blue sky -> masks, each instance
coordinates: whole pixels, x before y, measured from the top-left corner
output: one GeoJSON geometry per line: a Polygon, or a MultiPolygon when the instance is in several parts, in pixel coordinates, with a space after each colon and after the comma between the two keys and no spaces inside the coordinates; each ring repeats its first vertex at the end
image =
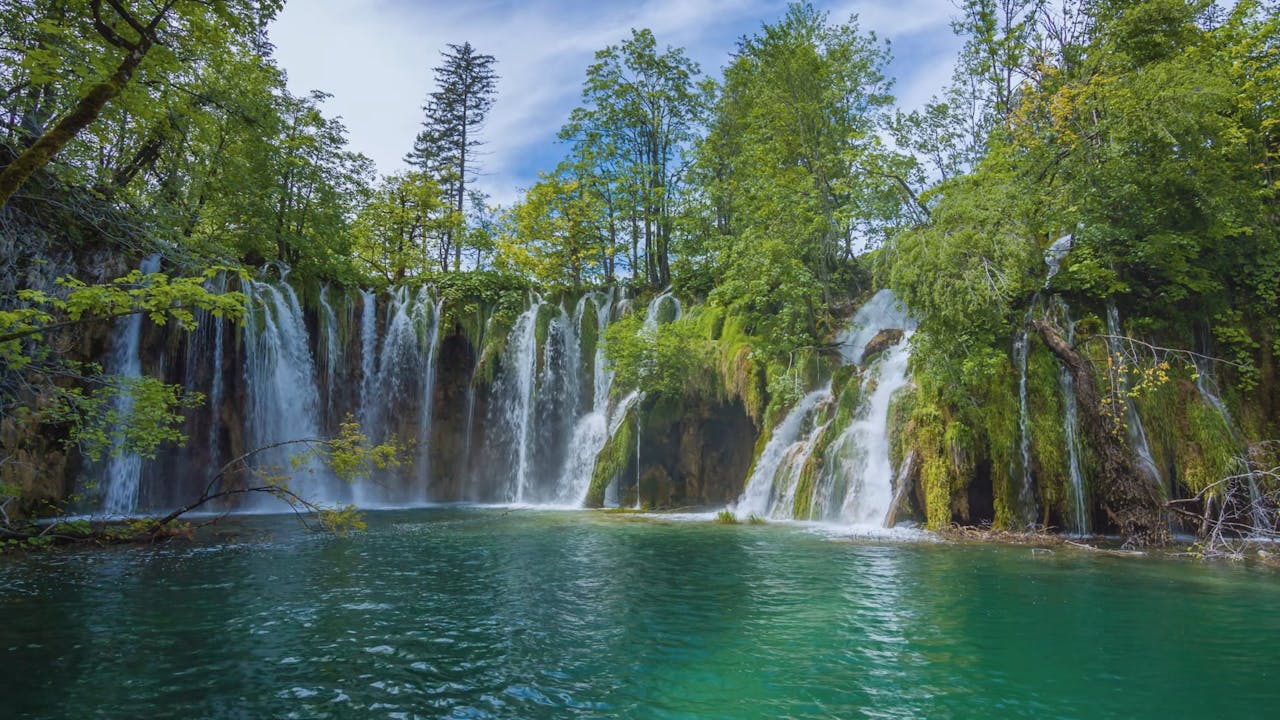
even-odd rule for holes
{"type": "MultiPolygon", "coordinates": [[[[352,147],[374,159],[383,174],[399,170],[420,125],[424,98],[433,88],[431,72],[447,43],[471,42],[478,50],[496,56],[499,79],[497,100],[481,136],[486,140],[479,184],[499,202],[510,204],[540,171],[552,169],[566,149],[556,142],[556,132],[579,101],[582,79],[595,51],[628,37],[630,28],[650,27],[660,44],[681,47],[709,74],[718,78],[739,38],[782,16],[787,2],[759,0],[641,0],[629,3],[600,0],[452,0],[292,0],[269,30],[280,65],[288,71],[290,89],[299,94],[316,88],[333,94],[326,109],[345,120],[352,147]]],[[[948,25],[957,8],[948,0],[833,0],[814,3],[839,22],[856,13],[861,27],[889,40],[894,59],[889,68],[901,108],[919,107],[947,83],[960,44],[948,25]]]]}

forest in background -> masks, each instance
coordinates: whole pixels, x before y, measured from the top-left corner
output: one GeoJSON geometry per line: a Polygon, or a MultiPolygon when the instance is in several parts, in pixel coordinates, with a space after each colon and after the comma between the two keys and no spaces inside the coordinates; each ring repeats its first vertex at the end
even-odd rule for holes
{"type": "Polygon", "coordinates": [[[265,29],[281,5],[271,2],[34,1],[0,5],[0,164],[5,290],[0,311],[1,404],[11,425],[72,427],[67,441],[101,453],[111,448],[110,397],[131,392],[147,418],[127,441],[142,450],[180,439],[173,423],[194,399],[160,383],[113,381],[62,328],[80,328],[142,310],[158,321],[190,322],[195,308],[238,317],[244,299],[210,292],[206,271],[252,272],[279,262],[291,277],[370,287],[432,283],[462,298],[619,283],[652,293],[668,288],[702,309],[647,333],[635,316],[608,329],[609,352],[623,385],[677,398],[729,393],[741,396],[766,430],[828,369],[832,338],[858,299],[878,287],[893,288],[921,324],[913,339],[913,389],[895,404],[897,457],[914,455],[930,527],[966,520],[974,484],[989,486],[997,526],[1061,525],[1069,502],[1060,374],[1072,373],[1102,519],[1130,538],[1164,539],[1163,503],[1178,498],[1232,500],[1242,471],[1274,479],[1280,405],[1275,366],[1280,278],[1276,166],[1280,145],[1280,5],[1246,0],[1229,7],[1202,0],[965,0],[957,9],[955,29],[966,41],[952,84],[924,109],[906,114],[894,107],[886,44],[856,23],[798,4],[741,41],[718,78],[641,28],[597,53],[561,137],[566,155],[511,208],[496,208],[474,188],[476,153],[501,62],[464,42],[446,49],[418,138],[406,138],[406,170],[379,179],[368,159],[348,149],[342,123],[325,115],[323,93],[293,96],[273,60],[265,29]],[[1132,464],[1128,408],[1142,409],[1161,466],[1175,471],[1171,491],[1156,487],[1132,464]],[[156,251],[167,260],[164,277],[125,273],[156,251]],[[1206,411],[1205,398],[1222,395],[1231,414],[1206,411]],[[1033,499],[1019,485],[1034,476],[1033,499]]]}

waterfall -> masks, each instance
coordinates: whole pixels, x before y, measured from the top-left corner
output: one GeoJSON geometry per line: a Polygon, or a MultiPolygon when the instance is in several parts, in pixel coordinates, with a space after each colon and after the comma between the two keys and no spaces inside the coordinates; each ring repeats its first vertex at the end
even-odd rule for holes
{"type": "Polygon", "coordinates": [[[613,377],[604,353],[604,332],[612,316],[613,292],[592,292],[580,297],[570,312],[563,303],[557,305],[537,297],[517,319],[507,337],[500,370],[489,408],[489,434],[484,440],[492,464],[487,474],[510,478],[504,486],[505,498],[483,491],[472,493],[483,499],[501,499],[518,504],[581,505],[589,489],[596,459],[615,429],[612,419],[620,406],[610,403],[613,377]],[[598,341],[593,349],[584,347],[584,335],[594,331],[598,341]],[[594,311],[594,321],[587,311],[594,311]]]}
{"type": "MultiPolygon", "coordinates": [[[[908,340],[904,339],[884,353],[878,364],[874,387],[862,413],[852,422],[836,445],[842,458],[852,461],[850,482],[840,513],[840,519],[849,524],[882,527],[887,518],[892,502],[894,473],[890,458],[890,440],[888,432],[888,419],[890,404],[895,394],[909,383],[908,366],[910,354],[908,340]]],[[[864,394],[868,389],[873,373],[868,373],[863,386],[864,394]]]]}
{"type": "Polygon", "coordinates": [[[359,412],[358,419],[364,432],[367,436],[373,420],[371,416],[374,408],[373,395],[377,369],[377,348],[376,295],[370,290],[361,289],[359,294],[361,299],[361,347],[361,379],[359,399],[359,412]]]}
{"type": "Polygon", "coordinates": [[[523,503],[531,481],[531,426],[534,420],[534,396],[537,359],[536,334],[538,314],[543,304],[538,298],[519,316],[508,340],[509,369],[515,374],[513,378],[504,378],[504,389],[508,390],[504,409],[504,425],[514,431],[516,446],[516,466],[508,501],[523,503]]]}
{"type": "MultiPolygon", "coordinates": [[[[1209,367],[1197,356],[1194,361],[1196,366],[1196,385],[1201,398],[1220,414],[1234,442],[1241,448],[1242,456],[1248,457],[1247,441],[1243,438],[1229,410],[1214,386],[1209,383],[1212,379],[1209,367]]],[[[1242,470],[1247,479],[1252,509],[1252,520],[1254,528],[1262,530],[1270,530],[1273,526],[1272,521],[1259,501],[1262,494],[1252,468],[1244,463],[1242,470]]]]}
{"type": "MultiPolygon", "coordinates": [[[[888,413],[894,396],[909,383],[910,335],[916,325],[889,290],[881,290],[856,312],[849,326],[837,338],[845,364],[866,365],[865,351],[869,342],[886,330],[902,330],[902,336],[862,370],[860,401],[852,421],[827,448],[814,483],[807,519],[837,521],[848,524],[884,526],[892,506],[894,475],[890,454],[888,413]]],[[[829,410],[835,401],[829,381],[824,387],[804,396],[779,424],[760,455],[735,510],[739,516],[795,518],[797,492],[805,466],[812,461],[819,441],[830,428],[829,410]]]]}
{"type": "Polygon", "coordinates": [[[1045,262],[1049,268],[1043,288],[1047,290],[1052,280],[1060,270],[1062,261],[1073,246],[1074,239],[1073,235],[1069,234],[1057,239],[1047,250],[1045,256],[1045,262]]]}
{"type": "MultiPolygon", "coordinates": [[[[581,298],[573,320],[576,328],[585,316],[585,303],[595,303],[597,322],[597,342],[593,357],[592,390],[592,404],[588,411],[575,422],[569,447],[557,484],[556,504],[581,506],[588,492],[597,457],[617,427],[609,412],[613,373],[608,367],[604,351],[604,332],[609,322],[613,301],[612,290],[604,294],[592,293],[581,298]]],[[[636,396],[634,392],[614,409],[614,413],[625,414],[636,396]]]]}
{"type": "MultiPolygon", "coordinates": [[[[1059,381],[1064,403],[1064,432],[1066,447],[1068,454],[1068,469],[1074,510],[1072,531],[1078,534],[1086,534],[1089,530],[1086,490],[1081,463],[1078,436],[1078,402],[1076,397],[1074,379],[1065,364],[1059,370],[1059,381]]],[[[1074,344],[1075,323],[1070,314],[1070,309],[1066,302],[1059,297],[1055,297],[1055,306],[1061,314],[1068,344],[1074,344]]]]}
{"type": "Polygon", "coordinates": [[[638,511],[643,509],[641,499],[641,478],[642,438],[643,434],[640,413],[635,412],[636,429],[635,433],[636,439],[636,456],[635,460],[636,476],[635,488],[636,496],[634,509],[638,511]]]}
{"type": "Polygon", "coordinates": [[[669,287],[651,300],[647,308],[645,318],[642,325],[642,330],[647,333],[656,332],[658,326],[679,319],[683,313],[683,309],[679,299],[674,296],[669,287]],[[668,309],[664,313],[664,307],[668,309]]]}
{"type": "MultiPolygon", "coordinates": [[[[223,401],[224,384],[223,369],[225,327],[227,322],[226,318],[208,318],[213,325],[214,341],[214,350],[212,358],[212,375],[208,400],[210,411],[210,421],[208,441],[210,467],[207,473],[211,478],[220,469],[222,460],[220,453],[219,432],[222,422],[221,410],[223,401]]],[[[219,293],[225,292],[226,275],[220,275],[219,293]]]]}
{"type": "Polygon", "coordinates": [[[359,505],[402,504],[428,500],[430,426],[435,385],[435,365],[439,328],[440,302],[433,298],[429,288],[423,287],[415,293],[405,286],[390,291],[386,308],[384,330],[380,345],[377,336],[377,303],[373,293],[362,291],[361,365],[362,375],[359,416],[363,432],[373,444],[393,440],[402,448],[415,447],[416,469],[399,469],[393,473],[376,473],[376,477],[363,479],[355,485],[355,500],[359,505]],[[410,414],[405,408],[414,408],[416,403],[417,414],[410,414]],[[416,430],[406,437],[406,429],[416,430]]]}
{"type": "Polygon", "coordinates": [[[325,417],[331,421],[335,418],[335,404],[334,397],[338,384],[336,375],[340,364],[340,346],[337,316],[328,299],[329,287],[325,285],[320,289],[319,299],[321,314],[320,321],[324,347],[324,378],[322,386],[326,400],[325,417]]]}
{"type": "MultiPolygon", "coordinates": [[[[1129,379],[1126,373],[1120,379],[1120,389],[1125,398],[1127,436],[1138,466],[1163,493],[1168,491],[1163,475],[1153,457],[1143,422],[1135,402],[1128,398],[1129,386],[1129,379]]],[[[1119,337],[1122,330],[1117,306],[1109,301],[1107,309],[1107,324],[1109,337],[1107,344],[1113,358],[1123,351],[1119,337]]]]}
{"type": "Polygon", "coordinates": [[[443,306],[443,297],[436,300],[432,307],[430,329],[427,338],[426,358],[420,411],[418,445],[421,458],[421,485],[416,499],[421,503],[429,499],[428,494],[431,468],[429,455],[437,371],[439,336],[441,324],[441,313],[443,306]]]}
{"type": "MultiPolygon", "coordinates": [[[[108,372],[117,378],[116,387],[117,393],[113,399],[112,411],[124,424],[129,422],[134,406],[132,381],[142,377],[140,352],[141,332],[144,314],[136,313],[116,321],[116,333],[112,338],[110,354],[107,364],[108,372]]],[[[108,515],[123,515],[136,511],[142,464],[142,457],[125,449],[123,437],[115,433],[106,470],[103,509],[108,515]]],[[[157,253],[143,259],[139,269],[144,275],[159,272],[161,258],[157,253]]]]}
{"type": "MultiPolygon", "coordinates": [[[[1019,371],[1019,445],[1021,464],[1021,486],[1019,490],[1019,511],[1026,526],[1032,526],[1036,521],[1037,512],[1034,487],[1035,479],[1032,471],[1029,408],[1028,373],[1029,337],[1025,329],[1016,336],[1014,347],[1014,355],[1019,371]]],[[[1011,469],[1011,477],[1015,476],[1011,469]]]]}
{"type": "Polygon", "coordinates": [[[777,426],[753,467],[744,491],[735,508],[735,513],[744,518],[754,515],[759,517],[790,518],[790,512],[783,512],[779,499],[789,493],[793,503],[798,470],[793,463],[786,463],[787,459],[801,452],[807,457],[812,448],[809,436],[802,439],[803,428],[813,424],[812,418],[816,409],[832,400],[831,385],[828,381],[824,388],[806,394],[777,426]],[[810,445],[807,452],[803,449],[805,445],[810,445]],[[796,472],[779,472],[792,469],[796,472]]]}
{"type": "MultiPolygon", "coordinates": [[[[303,439],[320,438],[320,404],[315,365],[309,346],[304,316],[293,288],[283,279],[277,284],[250,282],[245,347],[245,368],[246,400],[248,404],[247,446],[252,449],[303,439]]],[[[323,469],[317,468],[311,472],[297,473],[297,478],[289,482],[290,488],[311,500],[330,502],[340,497],[337,480],[323,469]]],[[[300,447],[287,445],[266,450],[255,457],[255,468],[266,473],[287,473],[300,447]]]]}

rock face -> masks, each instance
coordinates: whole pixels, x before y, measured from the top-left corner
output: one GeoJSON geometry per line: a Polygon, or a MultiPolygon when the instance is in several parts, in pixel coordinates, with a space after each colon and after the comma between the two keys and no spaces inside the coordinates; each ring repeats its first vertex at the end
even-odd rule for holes
{"type": "Polygon", "coordinates": [[[700,403],[688,408],[678,401],[665,400],[645,405],[639,409],[641,429],[638,446],[630,427],[614,436],[602,453],[602,465],[606,470],[601,486],[586,502],[591,506],[600,506],[604,501],[603,485],[616,483],[618,503],[630,508],[637,504],[637,478],[640,507],[653,509],[694,508],[723,505],[736,499],[751,465],[753,449],[758,433],[741,403],[736,400],[700,403]]]}
{"type": "Polygon", "coordinates": [[[869,365],[884,351],[898,344],[903,338],[904,330],[897,328],[881,330],[868,342],[863,351],[862,362],[864,366],[869,365]]]}

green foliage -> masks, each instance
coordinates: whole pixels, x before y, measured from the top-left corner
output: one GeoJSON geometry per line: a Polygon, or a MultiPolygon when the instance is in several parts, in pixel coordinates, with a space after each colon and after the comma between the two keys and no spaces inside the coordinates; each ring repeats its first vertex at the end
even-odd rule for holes
{"type": "MultiPolygon", "coordinates": [[[[736,525],[740,523],[736,515],[732,512],[728,510],[723,510],[718,512],[715,518],[715,523],[723,525],[736,525]]],[[[752,517],[755,518],[754,514],[752,517]]]]}
{"type": "Polygon", "coordinates": [[[708,383],[714,376],[711,345],[701,332],[695,316],[689,315],[673,322],[646,329],[642,317],[633,313],[609,325],[605,332],[605,354],[615,374],[615,388],[636,390],[672,397],[713,395],[714,387],[708,383]]]}
{"type": "Polygon", "coordinates": [[[418,277],[427,271],[448,266],[447,245],[443,251],[446,256],[441,259],[442,245],[440,239],[444,234],[454,231],[455,216],[441,199],[442,189],[437,180],[423,172],[405,172],[385,177],[366,203],[361,207],[352,226],[354,258],[359,269],[365,277],[383,287],[401,283],[408,277],[418,277]]]}
{"type": "Polygon", "coordinates": [[[200,393],[184,392],[181,386],[166,384],[155,378],[110,376],[103,379],[103,385],[90,391],[77,387],[66,388],[60,395],[58,402],[50,404],[43,413],[38,413],[25,419],[42,424],[65,424],[69,429],[67,442],[77,447],[88,460],[96,461],[109,449],[112,456],[130,453],[151,459],[163,443],[181,444],[187,440],[180,428],[184,420],[183,411],[203,404],[204,398],[200,393]]]}
{"type": "Polygon", "coordinates": [[[196,326],[195,313],[199,309],[213,316],[238,320],[244,313],[244,296],[239,293],[216,293],[206,288],[207,282],[229,269],[213,266],[197,277],[171,278],[163,273],[144,274],[137,269],[108,283],[91,285],[71,277],[59,279],[60,292],[57,296],[38,290],[22,290],[17,295],[18,304],[0,312],[0,359],[9,370],[18,370],[33,360],[48,355],[45,334],[70,326],[105,321],[142,312],[158,325],[173,320],[192,330],[196,326]]]}
{"type": "Polygon", "coordinates": [[[627,233],[631,249],[629,259],[633,279],[642,279],[653,288],[670,285],[670,259],[677,213],[686,181],[686,169],[680,155],[690,144],[705,109],[706,99],[696,81],[701,69],[679,48],[660,51],[654,34],[648,29],[632,30],[630,38],[596,52],[595,62],[588,68],[582,94],[583,106],[574,110],[560,137],[574,143],[573,169],[582,203],[598,203],[598,218],[608,226],[606,257],[602,257],[605,277],[613,277],[611,254],[622,254],[623,232],[627,233]]]}
{"type": "Polygon", "coordinates": [[[609,240],[603,206],[597,194],[591,191],[589,181],[573,175],[570,170],[562,167],[556,175],[543,175],[527,192],[524,200],[509,211],[506,224],[507,230],[498,242],[497,267],[529,276],[546,285],[578,287],[588,280],[608,280],[611,275],[611,259],[616,249],[609,240]]]}
{"type": "Polygon", "coordinates": [[[892,183],[883,170],[894,162],[876,132],[890,98],[881,70],[888,56],[872,35],[862,36],[855,24],[833,25],[809,4],[792,4],[782,19],[741,40],[733,61],[727,68],[708,136],[699,146],[696,165],[707,195],[708,209],[717,220],[701,243],[709,278],[691,282],[711,286],[708,297],[742,319],[748,333],[762,339],[758,349],[776,357],[816,343],[830,328],[828,303],[838,276],[860,247],[881,237],[884,224],[897,215],[897,198],[885,188],[892,183]]]}
{"type": "Polygon", "coordinates": [[[181,432],[182,412],[203,402],[203,396],[149,377],[132,378],[103,375],[97,366],[76,361],[58,352],[57,339],[74,331],[129,315],[144,314],[157,325],[172,321],[188,331],[196,327],[197,311],[215,318],[241,319],[245,310],[245,297],[239,293],[220,293],[209,290],[209,281],[228,269],[214,267],[197,277],[171,278],[163,273],[142,274],[138,269],[107,283],[91,285],[70,277],[59,280],[59,295],[33,290],[19,291],[13,309],[0,312],[0,405],[22,424],[65,427],[67,444],[76,446],[89,460],[97,460],[109,448],[112,454],[131,453],[152,458],[160,445],[185,441],[181,432]],[[39,401],[30,402],[33,392],[39,401]]]}

